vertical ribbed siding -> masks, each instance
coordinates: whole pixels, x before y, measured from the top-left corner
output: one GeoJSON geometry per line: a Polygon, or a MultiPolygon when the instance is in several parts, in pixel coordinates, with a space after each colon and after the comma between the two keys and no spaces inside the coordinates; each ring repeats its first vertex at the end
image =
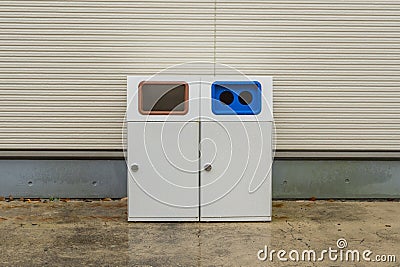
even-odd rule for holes
{"type": "Polygon", "coordinates": [[[126,74],[152,74],[174,64],[197,60],[224,63],[235,67],[248,75],[274,75],[274,109],[278,132],[278,150],[400,150],[400,1],[347,0],[282,0],[248,1],[240,0],[194,1],[15,1],[0,1],[0,149],[88,149],[117,150],[121,148],[121,128],[125,110],[126,74]]]}
{"type": "Polygon", "coordinates": [[[278,150],[400,150],[400,1],[383,1],[365,0],[361,1],[321,0],[281,1],[275,0],[257,1],[217,0],[216,61],[232,65],[248,74],[274,75],[274,110],[277,127],[278,150]]]}
{"type": "Polygon", "coordinates": [[[214,2],[193,0],[177,1],[0,1],[0,149],[121,149],[121,131],[126,104],[126,75],[142,73],[152,74],[174,64],[195,60],[212,61],[214,57],[214,2]]]}

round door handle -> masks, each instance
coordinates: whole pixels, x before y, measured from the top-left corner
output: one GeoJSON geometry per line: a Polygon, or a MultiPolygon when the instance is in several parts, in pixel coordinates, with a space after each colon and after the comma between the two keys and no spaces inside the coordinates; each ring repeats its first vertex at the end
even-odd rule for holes
{"type": "Polygon", "coordinates": [[[210,164],[205,164],[204,166],[204,170],[207,171],[211,171],[212,169],[212,165],[210,164]]]}
{"type": "Polygon", "coordinates": [[[139,165],[137,164],[132,164],[131,167],[131,171],[136,172],[139,170],[139,165]]]}

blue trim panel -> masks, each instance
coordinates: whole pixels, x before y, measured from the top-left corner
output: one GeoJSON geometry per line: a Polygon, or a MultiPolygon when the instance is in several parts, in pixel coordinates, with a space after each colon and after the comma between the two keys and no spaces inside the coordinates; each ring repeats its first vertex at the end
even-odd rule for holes
{"type": "Polygon", "coordinates": [[[262,95],[261,93],[262,87],[259,81],[217,81],[212,84],[211,88],[212,104],[212,112],[217,115],[258,115],[261,111],[262,95]],[[247,95],[247,103],[241,99],[241,95],[247,95]],[[225,99],[224,96],[228,96],[225,99]],[[225,103],[223,102],[226,99],[225,103]]]}

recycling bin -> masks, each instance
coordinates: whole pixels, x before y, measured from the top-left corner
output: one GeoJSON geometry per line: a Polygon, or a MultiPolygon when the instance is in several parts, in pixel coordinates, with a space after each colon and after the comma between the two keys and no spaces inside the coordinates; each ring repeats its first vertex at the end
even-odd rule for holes
{"type": "Polygon", "coordinates": [[[127,93],[127,155],[128,177],[128,221],[271,221],[271,182],[273,117],[272,112],[272,77],[208,76],[159,76],[154,77],[128,76],[127,93]]]}

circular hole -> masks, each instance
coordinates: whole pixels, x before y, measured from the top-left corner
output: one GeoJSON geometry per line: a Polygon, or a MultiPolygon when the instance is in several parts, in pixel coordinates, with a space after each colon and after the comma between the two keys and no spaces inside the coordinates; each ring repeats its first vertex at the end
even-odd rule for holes
{"type": "Polygon", "coordinates": [[[284,182],[283,180],[283,185],[287,185],[288,182],[285,180],[284,182]]]}
{"type": "Polygon", "coordinates": [[[33,182],[32,181],[28,181],[28,186],[32,186],[33,184],[33,182]]]}
{"type": "Polygon", "coordinates": [[[227,105],[229,105],[233,102],[234,98],[233,94],[231,94],[233,93],[229,91],[225,91],[221,93],[219,97],[219,100],[223,103],[227,105]]]}
{"type": "Polygon", "coordinates": [[[97,186],[97,181],[93,181],[92,184],[93,186],[97,186]]]}
{"type": "Polygon", "coordinates": [[[243,105],[249,105],[252,101],[253,98],[251,93],[247,91],[244,91],[239,94],[239,102],[243,105]]]}
{"type": "Polygon", "coordinates": [[[350,179],[346,178],[345,181],[345,183],[348,183],[346,184],[350,183],[350,179]]]}

